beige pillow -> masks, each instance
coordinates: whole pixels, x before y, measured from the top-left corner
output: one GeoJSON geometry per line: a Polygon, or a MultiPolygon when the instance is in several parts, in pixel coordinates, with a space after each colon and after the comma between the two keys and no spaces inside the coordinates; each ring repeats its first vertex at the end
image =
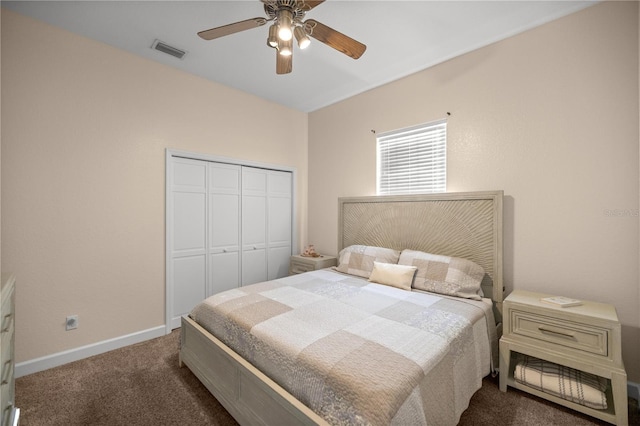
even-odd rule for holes
{"type": "Polygon", "coordinates": [[[339,263],[336,269],[337,271],[366,278],[369,278],[374,266],[374,261],[385,263],[389,263],[396,264],[400,255],[399,251],[386,248],[360,245],[352,245],[341,250],[339,254],[339,263]]]}
{"type": "Polygon", "coordinates": [[[481,285],[485,272],[482,267],[471,261],[461,258],[437,255],[413,250],[403,250],[397,264],[416,266],[417,270],[413,283],[413,288],[446,295],[478,300],[481,300],[481,285]]]}
{"type": "Polygon", "coordinates": [[[411,290],[412,282],[417,268],[414,266],[410,266],[376,262],[374,260],[374,266],[368,281],[395,287],[406,290],[411,290]]]}

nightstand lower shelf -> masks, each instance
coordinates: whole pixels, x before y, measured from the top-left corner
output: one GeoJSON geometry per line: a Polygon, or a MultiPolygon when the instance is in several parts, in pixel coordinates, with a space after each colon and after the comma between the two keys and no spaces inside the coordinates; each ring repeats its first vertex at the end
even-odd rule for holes
{"type": "Polygon", "coordinates": [[[519,382],[514,379],[514,370],[516,365],[525,355],[515,352],[511,352],[511,360],[508,375],[506,381],[507,386],[523,391],[541,398],[567,407],[607,422],[616,424],[616,416],[614,406],[614,400],[612,392],[611,382],[609,379],[609,385],[605,392],[606,398],[608,402],[608,406],[606,410],[601,410],[595,409],[570,401],[519,382]]]}
{"type": "Polygon", "coordinates": [[[604,370],[596,366],[567,361],[563,354],[554,355],[546,351],[540,351],[535,347],[509,341],[503,338],[500,343],[500,389],[505,392],[508,386],[531,394],[610,423],[620,425],[628,425],[627,388],[626,374],[624,370],[619,371],[610,367],[604,370]],[[605,393],[607,401],[607,409],[601,410],[588,407],[537,389],[514,380],[514,372],[516,365],[525,355],[594,374],[607,379],[608,385],[605,393]],[[506,370],[507,374],[503,375],[506,370]]]}

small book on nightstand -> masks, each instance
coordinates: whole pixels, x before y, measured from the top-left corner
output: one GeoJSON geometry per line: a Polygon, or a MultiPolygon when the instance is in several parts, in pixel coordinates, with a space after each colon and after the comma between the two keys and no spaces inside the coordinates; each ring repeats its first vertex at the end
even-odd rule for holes
{"type": "Polygon", "coordinates": [[[561,296],[556,296],[552,297],[547,297],[539,299],[543,302],[551,304],[562,307],[578,306],[582,304],[581,300],[569,298],[561,296]]]}

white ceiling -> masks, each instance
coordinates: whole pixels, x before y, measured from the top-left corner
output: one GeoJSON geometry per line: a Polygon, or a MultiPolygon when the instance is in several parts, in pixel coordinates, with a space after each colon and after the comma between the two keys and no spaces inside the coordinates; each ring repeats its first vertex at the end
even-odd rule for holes
{"type": "Polygon", "coordinates": [[[302,112],[310,112],[357,94],[432,66],[457,56],[577,11],[598,2],[571,0],[549,1],[397,1],[329,0],[309,12],[306,17],[315,19],[367,45],[367,50],[360,59],[355,60],[313,39],[310,47],[301,52],[295,45],[292,74],[275,75],[275,51],[266,45],[268,25],[209,41],[203,40],[195,34],[203,30],[255,17],[265,17],[262,3],[258,0],[226,1],[49,1],[1,1],[3,7],[158,62],[255,95],[302,112]],[[155,39],[188,52],[182,60],[151,49],[155,39]]]}

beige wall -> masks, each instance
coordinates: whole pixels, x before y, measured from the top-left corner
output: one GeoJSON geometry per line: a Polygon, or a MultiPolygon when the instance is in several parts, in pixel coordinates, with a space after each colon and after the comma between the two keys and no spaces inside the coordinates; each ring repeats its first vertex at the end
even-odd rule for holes
{"type": "Polygon", "coordinates": [[[505,279],[508,292],[517,288],[614,303],[623,324],[624,356],[630,379],[640,382],[640,313],[638,213],[639,201],[638,2],[606,2],[315,112],[309,114],[309,242],[322,252],[337,252],[337,197],[344,196],[375,195],[375,136],[371,131],[382,132],[448,117],[448,192],[503,189],[505,193],[505,279]]]}
{"type": "MultiPolygon", "coordinates": [[[[166,67],[4,10],[2,16],[2,269],[17,274],[16,358],[20,362],[151,328],[164,324],[164,257],[165,229],[164,218],[165,148],[171,148],[295,167],[298,173],[298,209],[300,218],[306,218],[307,166],[307,115],[166,67]],[[67,333],[64,328],[66,315],[79,314],[79,329],[67,333]]],[[[297,224],[300,241],[306,240],[306,225],[297,224]]]]}

